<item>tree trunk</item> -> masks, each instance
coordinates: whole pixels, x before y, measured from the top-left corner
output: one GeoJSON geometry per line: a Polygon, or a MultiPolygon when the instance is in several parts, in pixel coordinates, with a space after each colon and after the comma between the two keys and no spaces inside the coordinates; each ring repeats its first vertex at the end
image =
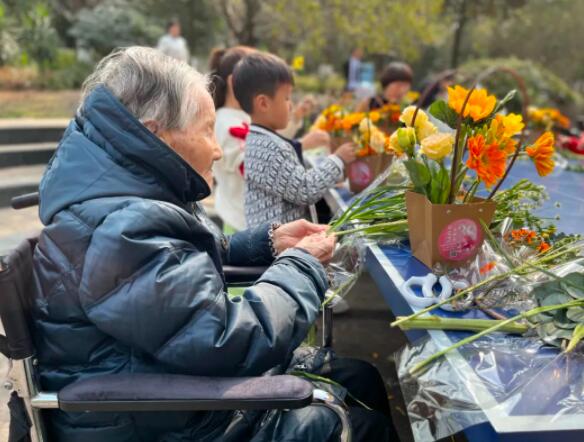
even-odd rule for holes
{"type": "Polygon", "coordinates": [[[460,54],[460,50],[464,28],[467,20],[466,12],[467,0],[461,0],[453,43],[451,59],[451,68],[455,68],[458,66],[460,54]]]}

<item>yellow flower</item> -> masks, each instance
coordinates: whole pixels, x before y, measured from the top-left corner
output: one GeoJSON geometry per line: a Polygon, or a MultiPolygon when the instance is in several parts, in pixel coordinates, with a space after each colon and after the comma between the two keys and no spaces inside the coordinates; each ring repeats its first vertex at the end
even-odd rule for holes
{"type": "MultiPolygon", "coordinates": [[[[403,111],[399,119],[402,122],[406,124],[406,126],[410,127],[413,125],[411,124],[413,117],[413,115],[416,109],[416,106],[407,106],[403,111]]],[[[419,109],[415,122],[415,127],[417,128],[422,126],[428,123],[428,118],[427,114],[423,111],[419,109]]]]}
{"type": "Polygon", "coordinates": [[[292,69],[296,71],[302,71],[304,68],[304,57],[302,56],[297,56],[293,58],[292,65],[292,69]]]}
{"type": "Polygon", "coordinates": [[[403,150],[400,145],[398,139],[398,135],[397,131],[394,131],[389,138],[389,148],[395,152],[398,156],[403,154],[403,150]]]}
{"type": "Polygon", "coordinates": [[[429,136],[437,133],[438,131],[437,127],[433,124],[429,122],[427,122],[421,126],[417,126],[416,131],[417,139],[421,141],[422,140],[423,140],[429,136]]]}
{"type": "MultiPolygon", "coordinates": [[[[484,89],[475,89],[471,94],[469,99],[465,107],[463,117],[471,117],[476,122],[488,117],[494,110],[496,103],[496,97],[493,95],[488,95],[488,92],[484,89]]],[[[461,86],[457,85],[453,87],[448,87],[448,106],[459,114],[460,114],[463,106],[463,104],[469,91],[461,86]]]]}
{"type": "Polygon", "coordinates": [[[505,116],[499,114],[495,116],[495,120],[496,120],[501,124],[504,130],[502,134],[506,137],[511,137],[520,133],[523,129],[525,125],[523,121],[522,115],[512,113],[505,116]]]}
{"type": "Polygon", "coordinates": [[[371,133],[369,143],[370,147],[371,145],[372,150],[379,154],[384,152],[386,141],[386,137],[384,133],[379,129],[377,127],[373,127],[371,133]]]}
{"type": "Polygon", "coordinates": [[[420,152],[432,159],[438,161],[442,160],[443,158],[451,153],[453,146],[454,140],[452,135],[447,133],[438,133],[430,136],[421,141],[421,145],[420,152]]]}
{"type": "Polygon", "coordinates": [[[406,151],[409,155],[413,155],[413,152],[416,141],[415,129],[410,127],[406,127],[404,128],[400,128],[395,132],[397,135],[397,139],[401,152],[406,151]]]}
{"type": "Polygon", "coordinates": [[[418,100],[419,96],[420,98],[420,93],[416,91],[410,91],[406,93],[405,101],[409,103],[413,103],[418,100]]]}
{"type": "Polygon", "coordinates": [[[381,116],[379,111],[370,111],[368,115],[369,119],[374,123],[378,122],[381,116]]]}
{"type": "Polygon", "coordinates": [[[352,113],[348,114],[342,119],[341,126],[345,131],[349,131],[350,130],[355,126],[359,124],[363,121],[365,117],[365,113],[361,112],[356,112],[358,113],[352,113]]]}

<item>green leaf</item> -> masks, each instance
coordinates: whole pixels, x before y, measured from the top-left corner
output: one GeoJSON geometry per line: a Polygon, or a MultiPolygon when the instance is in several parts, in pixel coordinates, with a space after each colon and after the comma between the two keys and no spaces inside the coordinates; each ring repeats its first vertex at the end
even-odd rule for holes
{"type": "Polygon", "coordinates": [[[438,100],[433,103],[429,106],[428,112],[433,116],[446,124],[453,129],[456,128],[458,118],[458,114],[452,109],[448,105],[444,100],[438,100]]]}
{"type": "Polygon", "coordinates": [[[574,329],[577,324],[568,319],[566,315],[566,309],[561,309],[563,310],[559,310],[555,313],[553,321],[555,326],[562,329],[574,329]]]}
{"type": "Polygon", "coordinates": [[[543,299],[540,303],[543,306],[547,306],[564,304],[569,302],[573,300],[572,299],[568,294],[560,293],[551,293],[543,299]]]}
{"type": "Polygon", "coordinates": [[[430,183],[431,179],[430,171],[428,169],[425,165],[414,159],[409,159],[404,162],[415,188],[415,192],[421,193],[427,196],[427,191],[426,186],[430,183]]]}
{"type": "Polygon", "coordinates": [[[564,291],[574,298],[579,299],[584,299],[584,274],[575,272],[567,275],[563,278],[561,285],[564,291]]]}
{"type": "Polygon", "coordinates": [[[584,308],[580,307],[572,307],[567,310],[566,315],[569,320],[576,322],[584,323],[584,308]]]}
{"type": "Polygon", "coordinates": [[[509,91],[505,97],[497,103],[494,110],[492,114],[493,115],[500,111],[503,107],[515,97],[517,93],[517,90],[513,89],[514,90],[509,91]]]}
{"type": "Polygon", "coordinates": [[[549,322],[540,325],[536,328],[537,334],[541,337],[543,341],[551,345],[558,345],[561,343],[557,340],[566,339],[570,339],[572,336],[572,330],[568,330],[559,328],[555,326],[553,322],[549,322]]]}

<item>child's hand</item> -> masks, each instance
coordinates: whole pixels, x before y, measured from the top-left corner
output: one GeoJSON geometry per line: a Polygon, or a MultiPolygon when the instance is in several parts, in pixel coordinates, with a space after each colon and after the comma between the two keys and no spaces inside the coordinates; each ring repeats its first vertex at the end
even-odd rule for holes
{"type": "Polygon", "coordinates": [[[318,129],[316,129],[309,132],[300,139],[303,149],[310,149],[320,147],[330,147],[330,135],[325,131],[318,129]]]}
{"type": "Polygon", "coordinates": [[[328,235],[324,232],[320,232],[304,237],[301,241],[296,244],[296,247],[303,249],[320,261],[323,265],[328,263],[332,258],[335,246],[336,239],[334,235],[328,235]]]}
{"type": "Polygon", "coordinates": [[[355,144],[353,142],[349,142],[342,145],[335,151],[335,155],[337,155],[346,165],[352,163],[356,158],[355,144]]]}

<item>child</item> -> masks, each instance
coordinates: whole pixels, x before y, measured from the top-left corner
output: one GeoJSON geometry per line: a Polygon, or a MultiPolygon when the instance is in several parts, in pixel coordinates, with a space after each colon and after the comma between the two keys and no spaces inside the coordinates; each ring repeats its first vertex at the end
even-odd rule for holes
{"type": "Polygon", "coordinates": [[[289,140],[275,133],[288,125],[291,102],[291,96],[294,83],[292,72],[283,60],[271,54],[257,52],[244,58],[236,65],[233,75],[234,94],[243,109],[251,116],[252,124],[246,140],[245,157],[245,214],[248,228],[267,222],[283,223],[310,216],[308,207],[322,198],[328,189],[332,187],[342,179],[345,165],[355,160],[354,144],[350,143],[343,144],[334,155],[330,155],[315,168],[307,170],[303,167],[300,143],[289,140]]]}
{"type": "Polygon", "coordinates": [[[400,104],[410,90],[413,78],[413,72],[411,68],[408,64],[401,62],[391,62],[384,70],[381,75],[380,80],[382,91],[381,93],[360,103],[357,110],[363,112],[370,111],[381,108],[387,104],[400,104]]]}
{"type": "Polygon", "coordinates": [[[244,57],[255,51],[252,47],[237,46],[226,50],[216,50],[212,53],[210,63],[213,85],[212,91],[216,110],[215,135],[217,140],[223,151],[223,158],[214,164],[214,174],[217,184],[215,195],[215,209],[222,220],[224,233],[231,234],[246,228],[244,209],[244,170],[243,165],[245,140],[251,120],[248,114],[242,110],[233,93],[232,75],[235,65],[244,57]]]}

